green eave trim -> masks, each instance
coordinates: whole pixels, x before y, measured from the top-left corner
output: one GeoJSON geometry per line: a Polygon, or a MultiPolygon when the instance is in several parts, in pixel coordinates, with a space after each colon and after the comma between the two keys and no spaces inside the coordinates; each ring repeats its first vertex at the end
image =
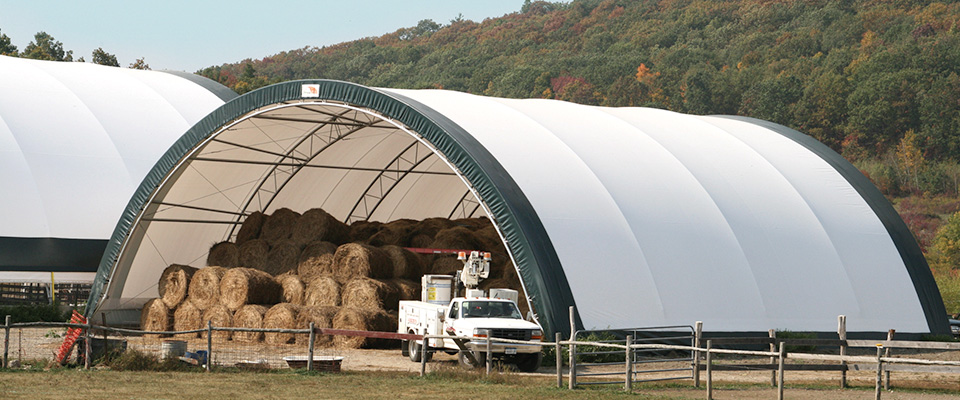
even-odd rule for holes
{"type": "MultiPolygon", "coordinates": [[[[463,128],[433,109],[406,97],[346,82],[326,80],[300,80],[271,85],[238,97],[214,111],[187,131],[164,155],[147,175],[131,199],[122,215],[102,257],[87,308],[87,317],[94,315],[127,236],[131,233],[135,221],[163,180],[194,148],[225,125],[259,108],[287,101],[318,100],[334,101],[369,109],[404,124],[432,145],[459,170],[489,208],[512,253],[529,299],[537,311],[540,322],[549,338],[555,332],[570,333],[568,307],[576,304],[556,252],[536,212],[517,184],[498,161],[463,128]],[[301,98],[303,84],[319,84],[319,98],[301,98]]],[[[582,326],[578,316],[575,324],[582,326]]]]}

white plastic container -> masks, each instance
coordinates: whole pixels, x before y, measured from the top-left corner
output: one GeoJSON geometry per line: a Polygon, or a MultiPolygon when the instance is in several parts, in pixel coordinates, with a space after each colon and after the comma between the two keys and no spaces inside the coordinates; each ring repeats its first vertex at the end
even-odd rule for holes
{"type": "Polygon", "coordinates": [[[510,289],[500,288],[490,288],[490,298],[507,299],[511,300],[515,303],[517,303],[519,298],[518,291],[510,289]]]}
{"type": "Polygon", "coordinates": [[[452,298],[453,286],[454,277],[449,275],[424,275],[422,278],[422,288],[421,301],[433,304],[438,304],[445,305],[449,303],[452,298]]]}

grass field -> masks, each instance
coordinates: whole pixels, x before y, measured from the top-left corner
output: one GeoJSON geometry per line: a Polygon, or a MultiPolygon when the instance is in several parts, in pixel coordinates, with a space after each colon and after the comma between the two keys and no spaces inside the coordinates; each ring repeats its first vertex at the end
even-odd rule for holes
{"type": "MultiPolygon", "coordinates": [[[[442,369],[423,378],[408,373],[363,371],[320,374],[292,371],[258,373],[254,372],[223,371],[214,373],[59,369],[61,370],[0,371],[0,399],[169,399],[192,398],[215,399],[294,399],[298,398],[327,399],[548,399],[704,399],[706,390],[692,388],[689,383],[649,385],[638,385],[632,394],[624,393],[620,387],[596,387],[571,391],[555,388],[555,380],[544,376],[495,374],[488,378],[479,374],[455,369],[442,369]]],[[[873,399],[873,388],[867,386],[839,391],[835,387],[813,384],[800,384],[787,389],[787,399],[873,399]]],[[[776,399],[776,390],[765,385],[717,384],[714,399],[776,399]]],[[[946,390],[904,391],[884,392],[884,399],[956,399],[960,392],[946,390]]]]}

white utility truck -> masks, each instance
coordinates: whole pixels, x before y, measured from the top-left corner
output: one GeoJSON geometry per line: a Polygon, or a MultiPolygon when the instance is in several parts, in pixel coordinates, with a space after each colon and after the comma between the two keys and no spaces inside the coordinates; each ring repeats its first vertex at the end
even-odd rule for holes
{"type": "MultiPolygon", "coordinates": [[[[472,252],[460,252],[457,257],[464,262],[464,269],[458,272],[456,277],[447,275],[425,275],[422,279],[421,301],[400,301],[398,332],[422,335],[441,335],[473,338],[472,340],[430,339],[429,346],[451,354],[459,353],[459,363],[465,367],[479,367],[486,363],[487,337],[527,341],[541,341],[543,329],[536,323],[524,320],[517,305],[518,291],[509,289],[491,289],[489,295],[476,288],[481,280],[489,276],[490,253],[472,252]],[[456,297],[456,281],[462,282],[466,289],[464,297],[456,297]]],[[[501,343],[491,342],[492,357],[517,366],[519,370],[527,372],[535,371],[541,363],[541,346],[536,344],[501,343]]],[[[422,351],[423,340],[403,342],[402,354],[419,363],[425,353],[428,361],[431,353],[422,351]]]]}

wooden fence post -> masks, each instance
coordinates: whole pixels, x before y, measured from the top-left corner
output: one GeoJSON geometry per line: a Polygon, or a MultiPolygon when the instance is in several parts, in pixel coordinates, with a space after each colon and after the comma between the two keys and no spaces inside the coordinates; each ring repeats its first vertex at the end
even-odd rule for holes
{"type": "Polygon", "coordinates": [[[707,400],[712,400],[712,351],[711,353],[712,345],[712,340],[707,340],[706,349],[706,382],[707,400]]]}
{"type": "MultiPolygon", "coordinates": [[[[840,350],[840,355],[845,356],[847,352],[846,339],[847,341],[846,322],[846,315],[838,315],[838,336],[841,341],[840,350]]],[[[847,378],[846,361],[841,361],[841,366],[844,367],[841,371],[840,388],[847,388],[847,378]]]]}
{"type": "Polygon", "coordinates": [[[561,333],[556,331],[555,336],[555,350],[556,354],[555,356],[556,360],[557,376],[557,388],[562,388],[562,348],[560,344],[561,342],[561,333]]]}
{"type": "Polygon", "coordinates": [[[486,357],[485,374],[490,375],[492,368],[492,350],[491,339],[492,333],[487,335],[486,342],[486,357]]]}
{"type": "Polygon", "coordinates": [[[212,321],[208,319],[207,336],[207,350],[206,371],[210,373],[213,358],[212,349],[212,321]]]}
{"type": "Polygon", "coordinates": [[[778,389],[778,400],[783,400],[784,386],[784,368],[786,355],[785,346],[786,346],[784,342],[779,343],[778,369],[778,381],[777,385],[778,389]]]}
{"type": "Polygon", "coordinates": [[[877,344],[877,372],[875,382],[875,400],[881,400],[881,384],[883,368],[882,357],[883,348],[883,344],[877,344]]]}
{"type": "Polygon", "coordinates": [[[576,358],[575,360],[576,346],[574,343],[575,339],[575,311],[574,306],[570,306],[569,309],[570,336],[569,355],[569,371],[568,388],[572,390],[576,387],[576,358]]]}
{"type": "Polygon", "coordinates": [[[633,335],[627,335],[625,342],[626,346],[625,353],[625,361],[626,367],[625,376],[626,374],[624,391],[631,392],[632,390],[633,366],[632,361],[632,351],[631,347],[633,343],[633,335]]]}
{"type": "Polygon", "coordinates": [[[700,388],[700,358],[701,356],[700,351],[702,339],[702,321],[695,321],[695,330],[694,347],[698,349],[694,351],[694,357],[693,372],[695,388],[700,388]]]}
{"type": "MultiPolygon", "coordinates": [[[[769,350],[771,353],[777,351],[776,338],[776,329],[769,329],[768,334],[769,338],[773,339],[769,345],[769,350]]],[[[777,371],[771,369],[771,386],[776,388],[777,384],[777,371]]],[[[769,361],[771,365],[777,361],[775,357],[771,356],[769,361]]]]}
{"type": "Polygon", "coordinates": [[[310,321],[309,326],[309,331],[310,329],[308,344],[308,351],[307,370],[312,372],[313,368],[314,350],[315,340],[315,336],[314,323],[310,321]]]}
{"type": "MultiPolygon", "coordinates": [[[[886,370],[884,373],[884,390],[890,390],[890,370],[886,370]]],[[[894,341],[895,330],[891,328],[888,332],[887,341],[894,341]]],[[[891,357],[891,348],[887,347],[884,353],[884,357],[891,357]]]]}
{"type": "Polygon", "coordinates": [[[5,320],[5,324],[4,347],[2,365],[3,368],[8,368],[9,364],[9,338],[10,334],[11,316],[6,314],[5,320]]]}
{"type": "Polygon", "coordinates": [[[92,336],[90,331],[91,325],[88,321],[84,330],[84,368],[89,369],[91,365],[91,340],[92,336]]]}
{"type": "Polygon", "coordinates": [[[421,377],[425,376],[426,366],[427,355],[427,351],[429,347],[429,338],[425,335],[424,335],[421,348],[421,364],[420,375],[421,377]]]}

